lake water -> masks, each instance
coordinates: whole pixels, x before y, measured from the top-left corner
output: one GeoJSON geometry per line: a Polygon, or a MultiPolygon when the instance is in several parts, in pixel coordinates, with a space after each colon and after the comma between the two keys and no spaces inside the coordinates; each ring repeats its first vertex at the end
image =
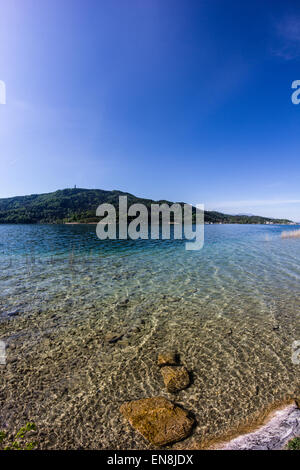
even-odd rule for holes
{"type": "Polygon", "coordinates": [[[40,448],[145,449],[152,447],[122,418],[118,408],[125,401],[161,394],[193,413],[197,423],[192,436],[171,448],[197,448],[253,425],[273,408],[291,399],[300,383],[300,366],[292,362],[292,342],[300,339],[300,239],[280,239],[281,232],[296,227],[245,225],[205,225],[205,245],[201,251],[186,251],[184,240],[133,241],[99,241],[93,225],[1,225],[0,230],[0,339],[6,342],[7,364],[0,367],[0,428],[12,430],[30,420],[37,424],[40,448]],[[176,349],[192,376],[191,387],[174,395],[166,393],[156,361],[158,352],[167,348],[176,349]],[[123,337],[111,345],[106,338],[112,333],[123,337]]]}

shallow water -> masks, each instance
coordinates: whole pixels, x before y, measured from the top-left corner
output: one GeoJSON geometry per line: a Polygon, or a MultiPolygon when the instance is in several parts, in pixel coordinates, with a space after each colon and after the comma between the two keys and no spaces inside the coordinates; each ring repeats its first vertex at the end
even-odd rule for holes
{"type": "Polygon", "coordinates": [[[58,226],[2,225],[0,229],[0,338],[6,342],[7,364],[0,367],[0,427],[12,431],[30,419],[38,425],[40,448],[148,449],[152,447],[125,422],[119,412],[119,405],[127,400],[163,394],[194,414],[197,423],[192,436],[171,448],[196,448],[252,425],[276,405],[290,400],[299,384],[299,366],[292,363],[292,342],[300,339],[300,239],[280,239],[281,232],[295,227],[223,225],[205,226],[205,245],[201,251],[186,251],[184,241],[101,241],[97,239],[94,225],[58,226]],[[192,376],[192,386],[174,396],[164,391],[162,377],[156,364],[157,352],[166,348],[175,348],[192,376]],[[118,343],[109,344],[105,336],[112,333],[124,335],[118,343]]]}
{"type": "Polygon", "coordinates": [[[234,439],[227,443],[223,443],[223,445],[217,446],[217,449],[224,450],[280,450],[284,449],[290,440],[299,436],[300,434],[300,409],[295,405],[290,405],[282,409],[276,410],[265,425],[251,433],[242,435],[234,439]]]}

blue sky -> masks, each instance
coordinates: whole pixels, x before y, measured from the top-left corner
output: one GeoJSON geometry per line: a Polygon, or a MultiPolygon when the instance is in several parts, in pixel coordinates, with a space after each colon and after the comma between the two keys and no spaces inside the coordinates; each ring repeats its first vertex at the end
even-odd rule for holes
{"type": "Polygon", "coordinates": [[[0,197],[45,192],[76,185],[80,187],[125,190],[138,196],[206,204],[206,209],[215,209],[230,213],[251,213],[300,220],[300,107],[291,103],[292,82],[300,78],[300,8],[295,1],[265,0],[246,2],[226,0],[42,0],[0,0],[0,79],[6,82],[8,104],[0,106],[0,197]]]}

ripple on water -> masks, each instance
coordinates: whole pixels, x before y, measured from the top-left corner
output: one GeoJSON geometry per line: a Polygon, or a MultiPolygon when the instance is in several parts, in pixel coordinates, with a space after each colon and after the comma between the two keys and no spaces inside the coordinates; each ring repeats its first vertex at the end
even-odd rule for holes
{"type": "Polygon", "coordinates": [[[126,423],[118,411],[123,401],[161,394],[194,413],[197,423],[194,432],[184,443],[175,444],[172,448],[193,448],[202,446],[242,427],[249,427],[277,404],[290,399],[299,381],[299,367],[291,363],[291,343],[300,337],[299,309],[300,305],[299,282],[300,243],[290,240],[281,240],[279,227],[211,226],[207,227],[205,248],[199,252],[186,252],[182,241],[98,242],[92,226],[21,226],[16,233],[14,226],[1,226],[0,282],[1,286],[0,313],[1,338],[7,341],[7,366],[0,369],[0,425],[15,429],[29,419],[37,423],[41,448],[83,448],[143,449],[150,448],[149,444],[126,423]],[[156,363],[157,352],[167,347],[174,348],[180,353],[181,361],[192,373],[192,386],[173,397],[164,390],[162,378],[156,363]],[[111,333],[121,337],[112,344],[106,339],[111,333]],[[270,234],[270,242],[265,241],[266,234],[270,234]]]}

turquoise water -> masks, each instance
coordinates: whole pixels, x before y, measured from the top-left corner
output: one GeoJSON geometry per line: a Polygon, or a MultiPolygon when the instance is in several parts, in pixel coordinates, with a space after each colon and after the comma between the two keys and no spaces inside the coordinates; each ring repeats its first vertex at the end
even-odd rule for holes
{"type": "Polygon", "coordinates": [[[45,448],[150,448],[149,444],[125,422],[119,412],[119,405],[126,400],[158,395],[163,395],[190,410],[197,422],[193,435],[172,448],[188,448],[197,447],[255,422],[272,407],[291,398],[299,382],[299,366],[291,363],[292,342],[300,338],[300,239],[280,239],[281,232],[296,227],[244,225],[205,225],[205,245],[201,251],[186,251],[183,240],[100,241],[96,236],[94,225],[2,225],[0,229],[0,338],[7,343],[7,365],[0,367],[0,427],[11,429],[29,419],[38,424],[40,447],[45,448]],[[176,348],[194,381],[189,388],[173,396],[166,392],[156,362],[157,352],[167,348],[176,348]],[[112,345],[106,340],[112,333],[122,338],[112,345]]]}

